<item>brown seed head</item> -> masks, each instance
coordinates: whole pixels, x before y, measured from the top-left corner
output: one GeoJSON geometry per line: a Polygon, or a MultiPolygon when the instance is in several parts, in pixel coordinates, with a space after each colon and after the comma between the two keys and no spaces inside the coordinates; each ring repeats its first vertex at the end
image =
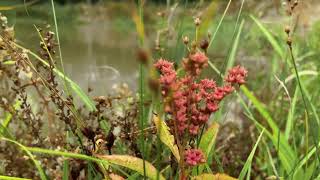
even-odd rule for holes
{"type": "Polygon", "coordinates": [[[183,38],[183,42],[186,46],[189,42],[189,40],[188,36],[184,36],[183,38]]]}
{"type": "Polygon", "coordinates": [[[287,26],[285,27],[285,31],[288,35],[289,34],[291,30],[290,27],[291,26],[287,26]]]}
{"type": "Polygon", "coordinates": [[[200,43],[200,48],[204,50],[208,50],[207,49],[209,45],[209,43],[207,39],[203,39],[200,43]]]}
{"type": "Polygon", "coordinates": [[[196,19],[195,17],[194,23],[197,27],[198,26],[201,24],[201,21],[199,17],[197,17],[196,19]]]}
{"type": "Polygon", "coordinates": [[[160,90],[159,89],[160,85],[158,80],[156,79],[150,78],[148,79],[148,83],[150,90],[151,90],[156,93],[160,90]]]}
{"type": "Polygon", "coordinates": [[[137,58],[140,63],[141,61],[141,63],[146,65],[147,63],[148,65],[148,59],[149,59],[147,51],[143,49],[139,49],[137,53],[137,58]]]}
{"type": "Polygon", "coordinates": [[[292,39],[293,38],[289,37],[287,39],[287,44],[288,46],[292,46],[292,39]]]}

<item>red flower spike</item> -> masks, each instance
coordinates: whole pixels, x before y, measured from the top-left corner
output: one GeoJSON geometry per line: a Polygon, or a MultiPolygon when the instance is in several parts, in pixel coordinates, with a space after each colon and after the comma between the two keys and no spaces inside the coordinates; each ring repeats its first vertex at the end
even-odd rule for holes
{"type": "Polygon", "coordinates": [[[185,151],[185,161],[188,166],[196,166],[198,165],[206,162],[203,152],[199,149],[189,149],[185,151]]]}

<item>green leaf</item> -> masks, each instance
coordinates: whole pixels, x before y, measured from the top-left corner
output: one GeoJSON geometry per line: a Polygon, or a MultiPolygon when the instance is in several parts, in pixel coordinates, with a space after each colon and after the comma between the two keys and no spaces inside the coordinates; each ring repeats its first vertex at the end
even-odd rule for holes
{"type": "Polygon", "coordinates": [[[207,158],[212,149],[215,142],[219,127],[219,124],[214,122],[207,130],[203,135],[200,142],[199,147],[204,153],[207,158]]]}
{"type": "MultiPolygon", "coordinates": [[[[256,150],[261,139],[264,132],[264,129],[263,129],[259,136],[259,137],[254,146],[248,158],[247,159],[245,164],[240,173],[239,178],[240,180],[244,179],[244,177],[251,168],[252,161],[256,150]]],[[[247,175],[250,176],[250,174],[247,175]]]]}
{"type": "Polygon", "coordinates": [[[0,179],[3,180],[32,180],[30,179],[24,178],[20,178],[16,177],[6,176],[0,175],[0,179]]]}
{"type": "Polygon", "coordinates": [[[178,163],[180,161],[180,157],[178,148],[176,144],[174,142],[174,136],[169,132],[169,128],[164,121],[159,118],[158,116],[154,115],[153,119],[157,129],[160,140],[169,148],[177,160],[178,163]]]}
{"type": "MultiPolygon", "coordinates": [[[[142,159],[131,156],[125,155],[97,155],[95,156],[101,159],[106,160],[111,163],[114,164],[122,166],[130,169],[136,171],[142,175],[144,174],[144,168],[143,161],[142,159]]],[[[146,161],[145,162],[146,176],[151,179],[152,179],[156,180],[159,172],[156,169],[152,164],[146,161]]],[[[159,179],[161,180],[165,180],[165,179],[160,173],[159,175],[159,179]]]]}
{"type": "Polygon", "coordinates": [[[244,20],[243,19],[239,27],[238,32],[234,41],[232,45],[232,48],[228,59],[226,68],[225,73],[227,73],[228,69],[230,69],[234,64],[236,57],[237,50],[239,45],[241,34],[244,24],[244,20]]]}
{"type": "Polygon", "coordinates": [[[236,178],[234,178],[228,175],[224,174],[219,174],[219,173],[217,174],[202,174],[198,176],[193,177],[192,180],[236,180],[236,178]]]}

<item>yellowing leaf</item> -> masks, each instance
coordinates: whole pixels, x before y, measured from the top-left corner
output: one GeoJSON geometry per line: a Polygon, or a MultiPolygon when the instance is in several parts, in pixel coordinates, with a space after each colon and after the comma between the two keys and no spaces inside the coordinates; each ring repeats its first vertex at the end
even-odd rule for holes
{"type": "MultiPolygon", "coordinates": [[[[136,171],[142,175],[144,174],[143,160],[142,159],[131,156],[125,155],[96,155],[97,158],[103,159],[111,163],[112,164],[114,164],[128,168],[132,170],[136,171]]],[[[152,179],[156,180],[157,178],[158,172],[154,166],[150,163],[146,161],[145,162],[146,176],[151,179],[152,179]]],[[[165,180],[165,179],[159,172],[159,179],[161,180],[165,180]]]]}
{"type": "Polygon", "coordinates": [[[168,147],[176,158],[178,163],[180,161],[180,157],[178,148],[176,144],[174,142],[174,136],[169,132],[169,128],[164,121],[159,118],[158,116],[154,115],[153,119],[157,129],[159,136],[160,140],[168,147]]]}
{"type": "Polygon", "coordinates": [[[219,124],[217,123],[213,123],[207,130],[203,135],[200,142],[199,147],[204,153],[207,158],[209,154],[212,149],[213,146],[215,142],[219,127],[219,124]]]}
{"type": "Polygon", "coordinates": [[[109,175],[110,180],[111,179],[112,180],[124,180],[126,179],[116,174],[112,173],[109,175]]]}
{"type": "Polygon", "coordinates": [[[193,177],[192,180],[236,180],[236,178],[231,177],[225,174],[201,174],[201,175],[193,177]]]}

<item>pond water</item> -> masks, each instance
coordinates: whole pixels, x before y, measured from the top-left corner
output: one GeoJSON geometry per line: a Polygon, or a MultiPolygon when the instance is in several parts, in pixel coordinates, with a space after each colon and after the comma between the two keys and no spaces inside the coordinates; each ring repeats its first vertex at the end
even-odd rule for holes
{"type": "MultiPolygon", "coordinates": [[[[115,30],[112,23],[108,20],[97,19],[86,16],[86,18],[82,18],[80,22],[76,21],[72,23],[61,21],[59,23],[59,33],[63,59],[66,74],[86,91],[89,87],[93,89],[92,95],[104,95],[111,91],[112,87],[118,83],[127,83],[131,90],[136,90],[137,79],[138,75],[138,65],[136,59],[137,40],[135,39],[134,28],[126,33],[115,30]]],[[[38,52],[40,39],[33,24],[37,24],[37,26],[46,29],[45,24],[41,25],[38,21],[28,18],[26,21],[24,16],[16,16],[13,24],[14,24],[18,43],[35,52],[38,52]]],[[[54,31],[54,27],[49,28],[54,31]]],[[[61,61],[57,58],[56,58],[59,63],[61,61]]]]}

